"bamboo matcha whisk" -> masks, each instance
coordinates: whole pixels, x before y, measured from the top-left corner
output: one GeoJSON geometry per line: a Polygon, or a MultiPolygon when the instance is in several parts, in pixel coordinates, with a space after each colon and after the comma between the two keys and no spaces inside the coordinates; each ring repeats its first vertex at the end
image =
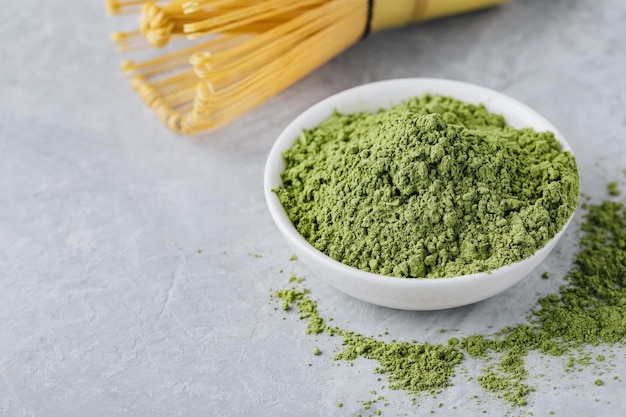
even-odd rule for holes
{"type": "Polygon", "coordinates": [[[163,123],[178,133],[192,134],[213,128],[231,120],[278,93],[355,43],[370,32],[497,4],[508,0],[173,0],[167,2],[153,0],[108,0],[107,4],[110,14],[139,14],[139,30],[115,33],[112,37],[119,50],[128,51],[142,49],[149,46],[162,47],[172,43],[175,50],[141,62],[129,60],[123,62],[122,67],[134,90],[152,108],[163,123]]]}

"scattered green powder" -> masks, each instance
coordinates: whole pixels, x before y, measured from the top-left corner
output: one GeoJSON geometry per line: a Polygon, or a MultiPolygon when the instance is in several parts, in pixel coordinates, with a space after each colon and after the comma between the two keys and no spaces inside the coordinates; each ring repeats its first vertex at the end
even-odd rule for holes
{"type": "Polygon", "coordinates": [[[289,259],[291,261],[296,261],[298,260],[297,255],[293,254],[289,259]]]}
{"type": "Polygon", "coordinates": [[[609,195],[614,196],[618,196],[620,193],[620,191],[618,187],[618,183],[616,182],[610,182],[607,187],[609,195]]]}
{"type": "MultiPolygon", "coordinates": [[[[626,207],[620,203],[608,201],[598,205],[590,205],[582,227],[583,233],[573,269],[566,276],[568,284],[561,287],[560,292],[543,297],[528,318],[528,323],[508,326],[491,336],[475,335],[463,338],[450,338],[445,344],[415,343],[396,341],[388,342],[327,325],[317,310],[317,304],[309,298],[309,290],[293,288],[277,291],[274,296],[283,301],[283,309],[288,310],[295,304],[300,318],[307,321],[307,333],[337,335],[343,339],[341,350],[334,356],[335,360],[352,361],[359,357],[376,361],[379,366],[374,370],[387,376],[390,388],[404,390],[412,394],[428,393],[437,394],[450,385],[456,368],[467,355],[484,361],[485,366],[477,380],[481,387],[514,405],[525,405],[528,396],[534,389],[525,382],[529,376],[524,364],[526,355],[532,351],[556,357],[567,355],[563,365],[570,370],[574,365],[587,366],[592,363],[592,356],[583,350],[588,345],[623,343],[626,335],[626,207]],[[571,354],[578,352],[578,359],[571,354]]],[[[596,361],[605,361],[604,355],[596,355],[596,361]]],[[[603,385],[599,378],[595,385],[603,385]]]]}
{"type": "Polygon", "coordinates": [[[287,167],[282,174],[283,186],[274,190],[299,233],[316,248],[338,261],[365,271],[400,277],[445,277],[492,270],[528,257],[546,244],[565,224],[577,206],[579,195],[579,179],[575,159],[571,153],[563,151],[552,133],[508,127],[502,116],[490,113],[482,106],[476,106],[447,97],[425,95],[395,107],[375,113],[344,115],[336,113],[317,127],[303,132],[291,149],[284,152],[287,167]]]}
{"type": "Polygon", "coordinates": [[[317,303],[309,298],[308,295],[311,292],[307,289],[299,290],[293,289],[285,289],[276,291],[274,295],[275,297],[283,300],[282,308],[285,312],[291,309],[292,304],[295,304],[298,310],[300,319],[306,319],[308,322],[306,333],[309,334],[318,334],[323,332],[327,327],[317,310],[317,303]]]}
{"type": "Polygon", "coordinates": [[[294,275],[291,275],[288,281],[290,283],[301,283],[303,282],[303,278],[298,277],[294,275]]]}
{"type": "Polygon", "coordinates": [[[313,354],[317,356],[320,355],[321,355],[322,352],[321,351],[317,346],[315,346],[313,352],[313,354]]]}
{"type": "Polygon", "coordinates": [[[389,387],[393,389],[402,389],[414,394],[426,391],[433,393],[438,393],[444,388],[450,385],[450,379],[454,374],[454,369],[462,360],[463,356],[461,352],[454,348],[440,345],[424,344],[413,344],[405,342],[392,342],[388,343],[369,337],[342,331],[344,349],[333,358],[337,360],[344,360],[351,361],[359,357],[375,360],[380,364],[376,371],[388,375],[390,383],[389,387]]]}

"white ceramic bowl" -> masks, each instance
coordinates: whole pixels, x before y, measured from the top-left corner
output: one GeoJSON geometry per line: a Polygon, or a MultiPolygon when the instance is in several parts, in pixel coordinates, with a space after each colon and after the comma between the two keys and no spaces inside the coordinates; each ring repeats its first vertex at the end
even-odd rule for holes
{"type": "Polygon", "coordinates": [[[372,112],[398,104],[407,99],[427,93],[447,95],[469,103],[484,104],[488,110],[503,115],[509,125],[517,128],[530,127],[538,131],[552,131],[566,150],[571,151],[570,147],[554,126],[533,110],[517,101],[493,90],[462,82],[438,79],[413,78],[382,81],[364,85],[341,92],[326,99],[311,107],[290,123],[278,138],[270,152],[265,169],[264,183],[265,195],[270,212],[278,228],[300,260],[309,266],[321,278],[337,289],[364,301],[387,307],[411,310],[437,310],[465,305],[485,299],[503,291],[520,281],[542,262],[554,247],[570,221],[571,217],[561,231],[541,249],[530,257],[518,262],[489,272],[440,279],[415,278],[396,278],[363,271],[338,262],[313,247],[296,230],[275,194],[271,190],[282,185],[281,175],[286,165],[281,153],[291,147],[303,129],[315,127],[331,115],[335,108],[341,113],[372,112]]]}

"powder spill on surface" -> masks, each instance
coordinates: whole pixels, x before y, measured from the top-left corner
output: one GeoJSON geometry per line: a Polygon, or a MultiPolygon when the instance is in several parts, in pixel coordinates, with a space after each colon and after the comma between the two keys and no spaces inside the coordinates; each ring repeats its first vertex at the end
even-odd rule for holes
{"type": "Polygon", "coordinates": [[[492,270],[526,258],[542,247],[563,227],[574,211],[579,198],[579,180],[576,163],[572,154],[561,150],[561,146],[552,133],[508,127],[502,116],[490,113],[482,106],[476,106],[447,97],[426,95],[380,112],[345,115],[336,113],[317,127],[303,132],[291,149],[285,152],[286,168],[282,174],[283,186],[274,190],[298,232],[315,247],[336,260],[361,270],[399,277],[447,277],[492,270]]]}
{"type": "MultiPolygon", "coordinates": [[[[316,302],[311,299],[309,290],[295,287],[275,292],[273,296],[283,301],[283,309],[288,310],[295,304],[300,318],[307,321],[307,334],[326,334],[341,336],[342,347],[334,357],[335,360],[352,361],[359,357],[376,361],[378,365],[374,371],[387,375],[390,388],[404,390],[411,394],[430,393],[435,395],[449,386],[457,368],[468,356],[484,361],[484,367],[477,381],[485,391],[493,393],[512,405],[524,406],[534,389],[528,382],[529,373],[525,366],[525,359],[532,350],[551,357],[564,357],[563,364],[566,369],[590,366],[594,361],[584,347],[625,342],[626,331],[626,209],[623,203],[607,201],[597,205],[589,205],[581,228],[583,233],[573,267],[566,277],[567,285],[562,286],[559,292],[540,298],[537,307],[529,315],[528,322],[508,326],[491,335],[475,335],[462,338],[451,338],[444,344],[395,341],[387,342],[328,325],[318,311],[316,302]]],[[[596,364],[608,362],[606,355],[596,355],[596,364]]],[[[603,380],[599,378],[589,383],[604,385],[603,380]]]]}

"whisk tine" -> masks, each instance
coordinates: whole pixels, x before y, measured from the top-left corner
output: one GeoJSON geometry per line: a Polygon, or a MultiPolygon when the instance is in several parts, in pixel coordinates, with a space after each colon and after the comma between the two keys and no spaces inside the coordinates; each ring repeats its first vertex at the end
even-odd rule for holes
{"type": "Polygon", "coordinates": [[[367,14],[367,2],[363,0],[269,0],[261,2],[253,0],[173,0],[166,4],[148,1],[126,0],[126,7],[141,7],[140,30],[116,34],[115,40],[120,49],[135,49],[141,47],[141,37],[153,45],[163,46],[174,36],[190,31],[188,38],[206,36],[208,40],[141,62],[127,60],[122,64],[134,90],[153,110],[161,121],[174,131],[185,134],[191,134],[214,128],[235,118],[276,94],[358,40],[367,14]]]}
{"type": "Polygon", "coordinates": [[[110,15],[120,15],[137,13],[140,11],[144,4],[155,0],[106,0],[106,6],[107,10],[110,15]]]}
{"type": "Polygon", "coordinates": [[[197,71],[202,71],[202,67],[208,65],[221,68],[231,68],[235,65],[248,65],[254,56],[263,55],[277,55],[281,53],[290,45],[296,43],[299,39],[303,39],[323,27],[324,23],[320,18],[324,13],[323,9],[314,9],[270,30],[236,46],[209,54],[197,54],[192,58],[192,62],[197,71]]]}
{"type": "Polygon", "coordinates": [[[198,78],[209,80],[216,86],[227,85],[236,80],[255,72],[277,59],[310,35],[319,29],[320,23],[314,20],[307,24],[302,25],[298,31],[293,31],[268,42],[268,48],[251,48],[244,43],[240,47],[212,55],[194,59],[194,68],[198,78]]]}
{"type": "Polygon", "coordinates": [[[227,32],[234,28],[243,26],[277,16],[289,11],[296,9],[302,9],[308,6],[318,5],[322,4],[327,0],[303,0],[286,4],[284,0],[269,0],[269,1],[255,4],[251,6],[233,10],[208,19],[192,23],[184,24],[183,29],[186,34],[197,32],[211,33],[222,32],[227,32]]]}
{"type": "Polygon", "coordinates": [[[358,41],[371,25],[372,31],[402,25],[459,11],[500,3],[507,0],[408,0],[389,2],[384,0],[106,0],[110,14],[139,13],[139,28],[133,31],[115,33],[112,38],[120,50],[137,50],[149,46],[164,47],[174,39],[181,41],[169,46],[174,50],[144,61],[127,60],[121,65],[133,88],[144,102],[148,104],[164,124],[178,133],[193,134],[219,126],[239,116],[283,90],[358,41]],[[195,44],[186,44],[188,39],[204,38],[195,44]]]}

